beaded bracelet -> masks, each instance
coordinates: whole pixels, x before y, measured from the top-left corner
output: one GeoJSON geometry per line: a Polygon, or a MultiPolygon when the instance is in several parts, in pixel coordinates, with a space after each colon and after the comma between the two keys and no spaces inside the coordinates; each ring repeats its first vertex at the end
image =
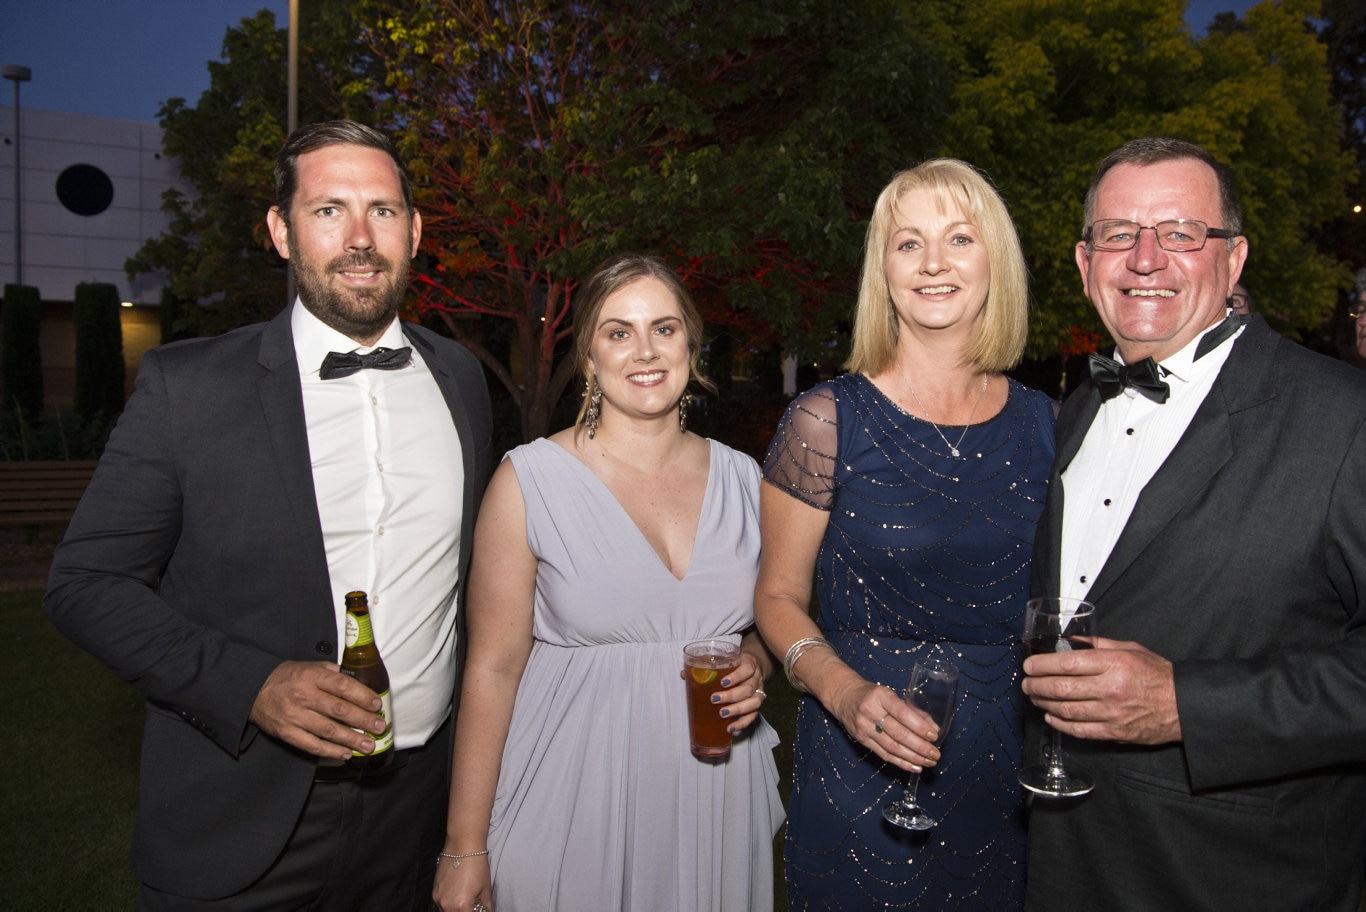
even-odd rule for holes
{"type": "Polygon", "coordinates": [[[795,663],[811,649],[822,647],[834,650],[833,645],[825,638],[818,636],[812,636],[799,639],[791,645],[786,654],[783,663],[784,671],[789,682],[793,688],[799,692],[809,692],[808,688],[797,680],[794,674],[795,663]]]}
{"type": "Polygon", "coordinates": [[[451,859],[451,864],[453,869],[458,869],[460,866],[460,860],[465,858],[474,857],[487,856],[490,852],[486,849],[484,850],[470,853],[456,854],[438,852],[437,866],[439,867],[441,863],[441,859],[451,859]]]}

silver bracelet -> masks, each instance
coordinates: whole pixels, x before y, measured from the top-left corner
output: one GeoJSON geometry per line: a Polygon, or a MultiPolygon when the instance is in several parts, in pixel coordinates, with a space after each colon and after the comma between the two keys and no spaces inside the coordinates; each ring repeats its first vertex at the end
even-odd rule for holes
{"type": "Polygon", "coordinates": [[[835,651],[833,646],[825,637],[815,636],[800,638],[790,646],[784,658],[783,665],[785,674],[792,687],[799,692],[809,692],[808,688],[797,680],[794,673],[795,663],[811,649],[823,647],[835,651]]]}
{"type": "Polygon", "coordinates": [[[457,870],[460,866],[460,860],[465,858],[487,856],[490,852],[486,849],[484,850],[470,853],[454,854],[438,852],[437,866],[439,867],[441,863],[441,859],[450,859],[452,868],[457,870]]]}

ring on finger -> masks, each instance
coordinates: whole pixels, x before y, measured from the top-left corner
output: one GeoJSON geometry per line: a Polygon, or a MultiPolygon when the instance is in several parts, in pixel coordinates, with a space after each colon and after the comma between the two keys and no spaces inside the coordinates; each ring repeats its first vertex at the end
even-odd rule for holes
{"type": "Polygon", "coordinates": [[[489,908],[481,901],[476,900],[472,908],[472,912],[490,912],[489,908]]]}
{"type": "Polygon", "coordinates": [[[876,733],[880,734],[884,733],[883,723],[889,714],[885,713],[875,724],[875,729],[876,733]]]}
{"type": "Polygon", "coordinates": [[[759,697],[762,700],[766,699],[767,695],[765,691],[760,687],[755,688],[754,695],[759,697]]]}

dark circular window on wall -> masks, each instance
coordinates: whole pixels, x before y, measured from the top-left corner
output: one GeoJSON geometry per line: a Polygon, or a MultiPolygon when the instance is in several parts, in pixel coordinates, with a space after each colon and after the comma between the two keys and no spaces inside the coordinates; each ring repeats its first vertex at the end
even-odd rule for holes
{"type": "Polygon", "coordinates": [[[61,204],[72,213],[83,216],[93,216],[104,212],[112,204],[114,192],[112,181],[100,168],[87,164],[74,164],[62,171],[56,182],[56,193],[61,204]]]}

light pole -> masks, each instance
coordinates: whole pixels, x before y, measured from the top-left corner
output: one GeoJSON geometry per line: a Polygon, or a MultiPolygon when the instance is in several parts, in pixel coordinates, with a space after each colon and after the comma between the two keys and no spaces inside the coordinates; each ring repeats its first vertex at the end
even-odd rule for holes
{"type": "Polygon", "coordinates": [[[14,135],[15,139],[14,168],[14,249],[16,285],[23,285],[22,268],[21,163],[20,83],[31,81],[31,70],[26,66],[8,64],[3,66],[2,72],[3,78],[14,82],[14,135]]]}
{"type": "MultiPolygon", "coordinates": [[[[292,135],[297,126],[297,102],[298,90],[297,86],[298,52],[298,0],[289,0],[288,13],[289,17],[288,30],[287,57],[287,136],[292,135]]],[[[292,306],[296,294],[295,277],[292,260],[287,260],[286,264],[287,278],[287,297],[286,306],[292,306]]]]}

